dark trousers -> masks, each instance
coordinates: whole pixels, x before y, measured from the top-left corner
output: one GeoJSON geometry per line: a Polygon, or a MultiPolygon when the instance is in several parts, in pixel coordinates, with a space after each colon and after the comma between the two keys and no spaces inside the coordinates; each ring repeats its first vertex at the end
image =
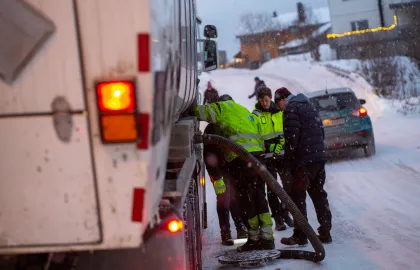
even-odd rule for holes
{"type": "MultiPolygon", "coordinates": [[[[278,160],[272,160],[267,163],[267,168],[274,178],[277,179],[277,173],[279,174],[282,185],[284,189],[288,194],[290,190],[291,176],[290,170],[283,166],[283,162],[278,160]]],[[[281,203],[277,195],[274,194],[268,186],[267,188],[267,196],[269,205],[272,213],[272,217],[277,221],[285,218],[288,214],[288,212],[285,204],[281,203]]]]}
{"type": "MultiPolygon", "coordinates": [[[[247,218],[247,220],[254,218],[259,215],[265,213],[269,213],[268,202],[267,204],[265,189],[265,183],[260,177],[253,169],[249,167],[247,163],[243,161],[239,158],[235,158],[232,162],[229,163],[228,167],[234,178],[238,180],[238,191],[240,200],[240,207],[244,214],[247,218]]],[[[255,156],[260,156],[257,152],[255,156]]]]}
{"type": "Polygon", "coordinates": [[[204,145],[204,159],[206,166],[206,168],[212,181],[212,182],[220,179],[223,177],[226,187],[226,191],[222,194],[216,195],[217,203],[216,205],[219,222],[219,224],[221,231],[230,231],[230,219],[229,214],[231,214],[237,229],[243,224],[243,222],[239,208],[239,203],[237,199],[236,192],[236,186],[237,184],[235,180],[229,173],[223,162],[224,158],[220,148],[215,145],[204,145]]]}
{"type": "MultiPolygon", "coordinates": [[[[267,197],[272,216],[276,221],[280,221],[284,216],[284,211],[277,195],[274,194],[268,186],[267,187],[267,197]]],[[[277,168],[273,166],[266,167],[274,178],[275,179],[277,179],[277,168]]]]}
{"type": "Polygon", "coordinates": [[[219,223],[221,231],[230,231],[230,219],[229,213],[230,213],[234,222],[236,229],[239,229],[242,224],[244,224],[241,217],[241,213],[239,209],[239,203],[237,199],[236,184],[235,180],[227,171],[223,169],[224,181],[227,188],[225,193],[217,195],[217,212],[219,220],[219,223]]]}
{"type": "MultiPolygon", "coordinates": [[[[306,195],[307,191],[314,205],[318,221],[320,225],[317,232],[322,233],[328,232],[331,230],[332,222],[332,218],[327,197],[327,193],[324,189],[324,187],[326,176],[324,163],[318,163],[307,165],[297,168],[292,168],[291,172],[293,179],[291,185],[290,196],[303,215],[307,218],[306,195]]],[[[294,233],[297,235],[302,235],[303,233],[296,223],[295,226],[294,233]]]]}

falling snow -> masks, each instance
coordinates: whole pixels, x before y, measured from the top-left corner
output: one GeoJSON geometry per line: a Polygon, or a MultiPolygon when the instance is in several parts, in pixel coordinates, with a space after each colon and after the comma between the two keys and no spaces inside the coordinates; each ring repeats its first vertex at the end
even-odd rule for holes
{"type": "MultiPolygon", "coordinates": [[[[389,102],[379,98],[373,93],[373,89],[365,80],[353,74],[352,80],[334,75],[324,66],[299,59],[290,59],[279,58],[269,62],[256,71],[232,69],[215,71],[201,76],[202,84],[200,90],[204,90],[207,79],[211,81],[220,94],[229,93],[236,101],[253,110],[255,99],[246,98],[253,91],[253,77],[260,76],[272,90],[286,85],[293,93],[313,91],[323,89],[327,86],[332,88],[346,86],[351,87],[359,97],[367,100],[366,108],[372,119],[376,139],[377,155],[371,158],[364,158],[362,152],[356,150],[342,155],[340,159],[326,165],[327,177],[325,188],[327,192],[333,217],[333,227],[332,231],[333,243],[326,245],[326,259],[318,265],[306,261],[288,260],[279,260],[258,269],[332,269],[361,269],[417,269],[420,262],[420,212],[417,208],[420,204],[420,127],[420,115],[412,114],[404,116],[398,113],[396,108],[389,102]]],[[[215,204],[215,196],[211,189],[207,189],[208,228],[205,232],[203,253],[204,259],[203,269],[218,269],[222,266],[216,258],[236,247],[225,247],[220,244],[219,230],[215,204]]],[[[309,197],[307,203],[310,223],[316,229],[318,225],[312,204],[309,197]]],[[[289,237],[292,233],[292,229],[276,233],[276,248],[284,248],[279,241],[281,237],[289,237]]],[[[240,269],[224,266],[220,269],[240,269]]],[[[303,249],[313,250],[310,246],[303,249]]]]}

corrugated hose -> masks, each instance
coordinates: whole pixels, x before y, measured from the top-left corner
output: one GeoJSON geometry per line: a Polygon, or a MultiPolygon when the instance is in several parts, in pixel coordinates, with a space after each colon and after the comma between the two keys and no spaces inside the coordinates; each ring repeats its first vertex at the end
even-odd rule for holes
{"type": "Polygon", "coordinates": [[[279,259],[302,259],[314,262],[321,262],[325,257],[325,250],[317,235],[306,219],[288,195],[260,161],[241,146],[228,139],[221,136],[208,134],[196,136],[196,143],[213,144],[218,145],[236,154],[244,161],[250,164],[267,184],[270,189],[280,198],[281,202],[285,204],[292,215],[296,224],[299,226],[306,235],[315,251],[280,249],[280,255],[279,259]]]}

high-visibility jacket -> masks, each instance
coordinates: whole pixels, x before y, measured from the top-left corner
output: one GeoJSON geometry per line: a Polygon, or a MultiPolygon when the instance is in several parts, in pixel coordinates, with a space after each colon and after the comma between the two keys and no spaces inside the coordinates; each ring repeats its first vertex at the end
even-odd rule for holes
{"type": "MultiPolygon", "coordinates": [[[[231,140],[245,148],[249,152],[264,152],[264,141],[259,134],[257,123],[257,117],[249,112],[245,107],[231,100],[202,105],[199,105],[194,108],[194,114],[200,120],[216,124],[220,131],[220,135],[231,140]]],[[[230,162],[238,156],[228,150],[224,151],[224,155],[227,162],[230,162]]]]}
{"type": "Polygon", "coordinates": [[[270,144],[279,144],[283,148],[285,141],[283,133],[283,112],[276,108],[274,102],[271,102],[270,108],[267,110],[265,110],[257,103],[252,113],[258,117],[258,124],[259,132],[261,136],[264,140],[266,150],[267,152],[270,144]]]}

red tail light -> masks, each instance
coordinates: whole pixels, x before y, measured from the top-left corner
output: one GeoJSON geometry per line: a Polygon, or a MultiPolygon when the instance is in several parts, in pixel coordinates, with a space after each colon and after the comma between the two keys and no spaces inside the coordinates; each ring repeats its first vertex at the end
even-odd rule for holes
{"type": "Polygon", "coordinates": [[[99,114],[99,122],[102,140],[105,143],[137,142],[138,138],[138,130],[136,110],[135,90],[134,83],[130,81],[110,81],[108,82],[100,82],[96,84],[97,103],[99,114]]]}
{"type": "Polygon", "coordinates": [[[365,108],[361,107],[361,108],[352,111],[351,115],[359,118],[363,118],[367,116],[367,110],[365,108]]]}
{"type": "Polygon", "coordinates": [[[181,220],[177,219],[174,219],[170,221],[167,226],[168,231],[172,233],[176,233],[182,230],[183,226],[183,224],[181,220]]]}

